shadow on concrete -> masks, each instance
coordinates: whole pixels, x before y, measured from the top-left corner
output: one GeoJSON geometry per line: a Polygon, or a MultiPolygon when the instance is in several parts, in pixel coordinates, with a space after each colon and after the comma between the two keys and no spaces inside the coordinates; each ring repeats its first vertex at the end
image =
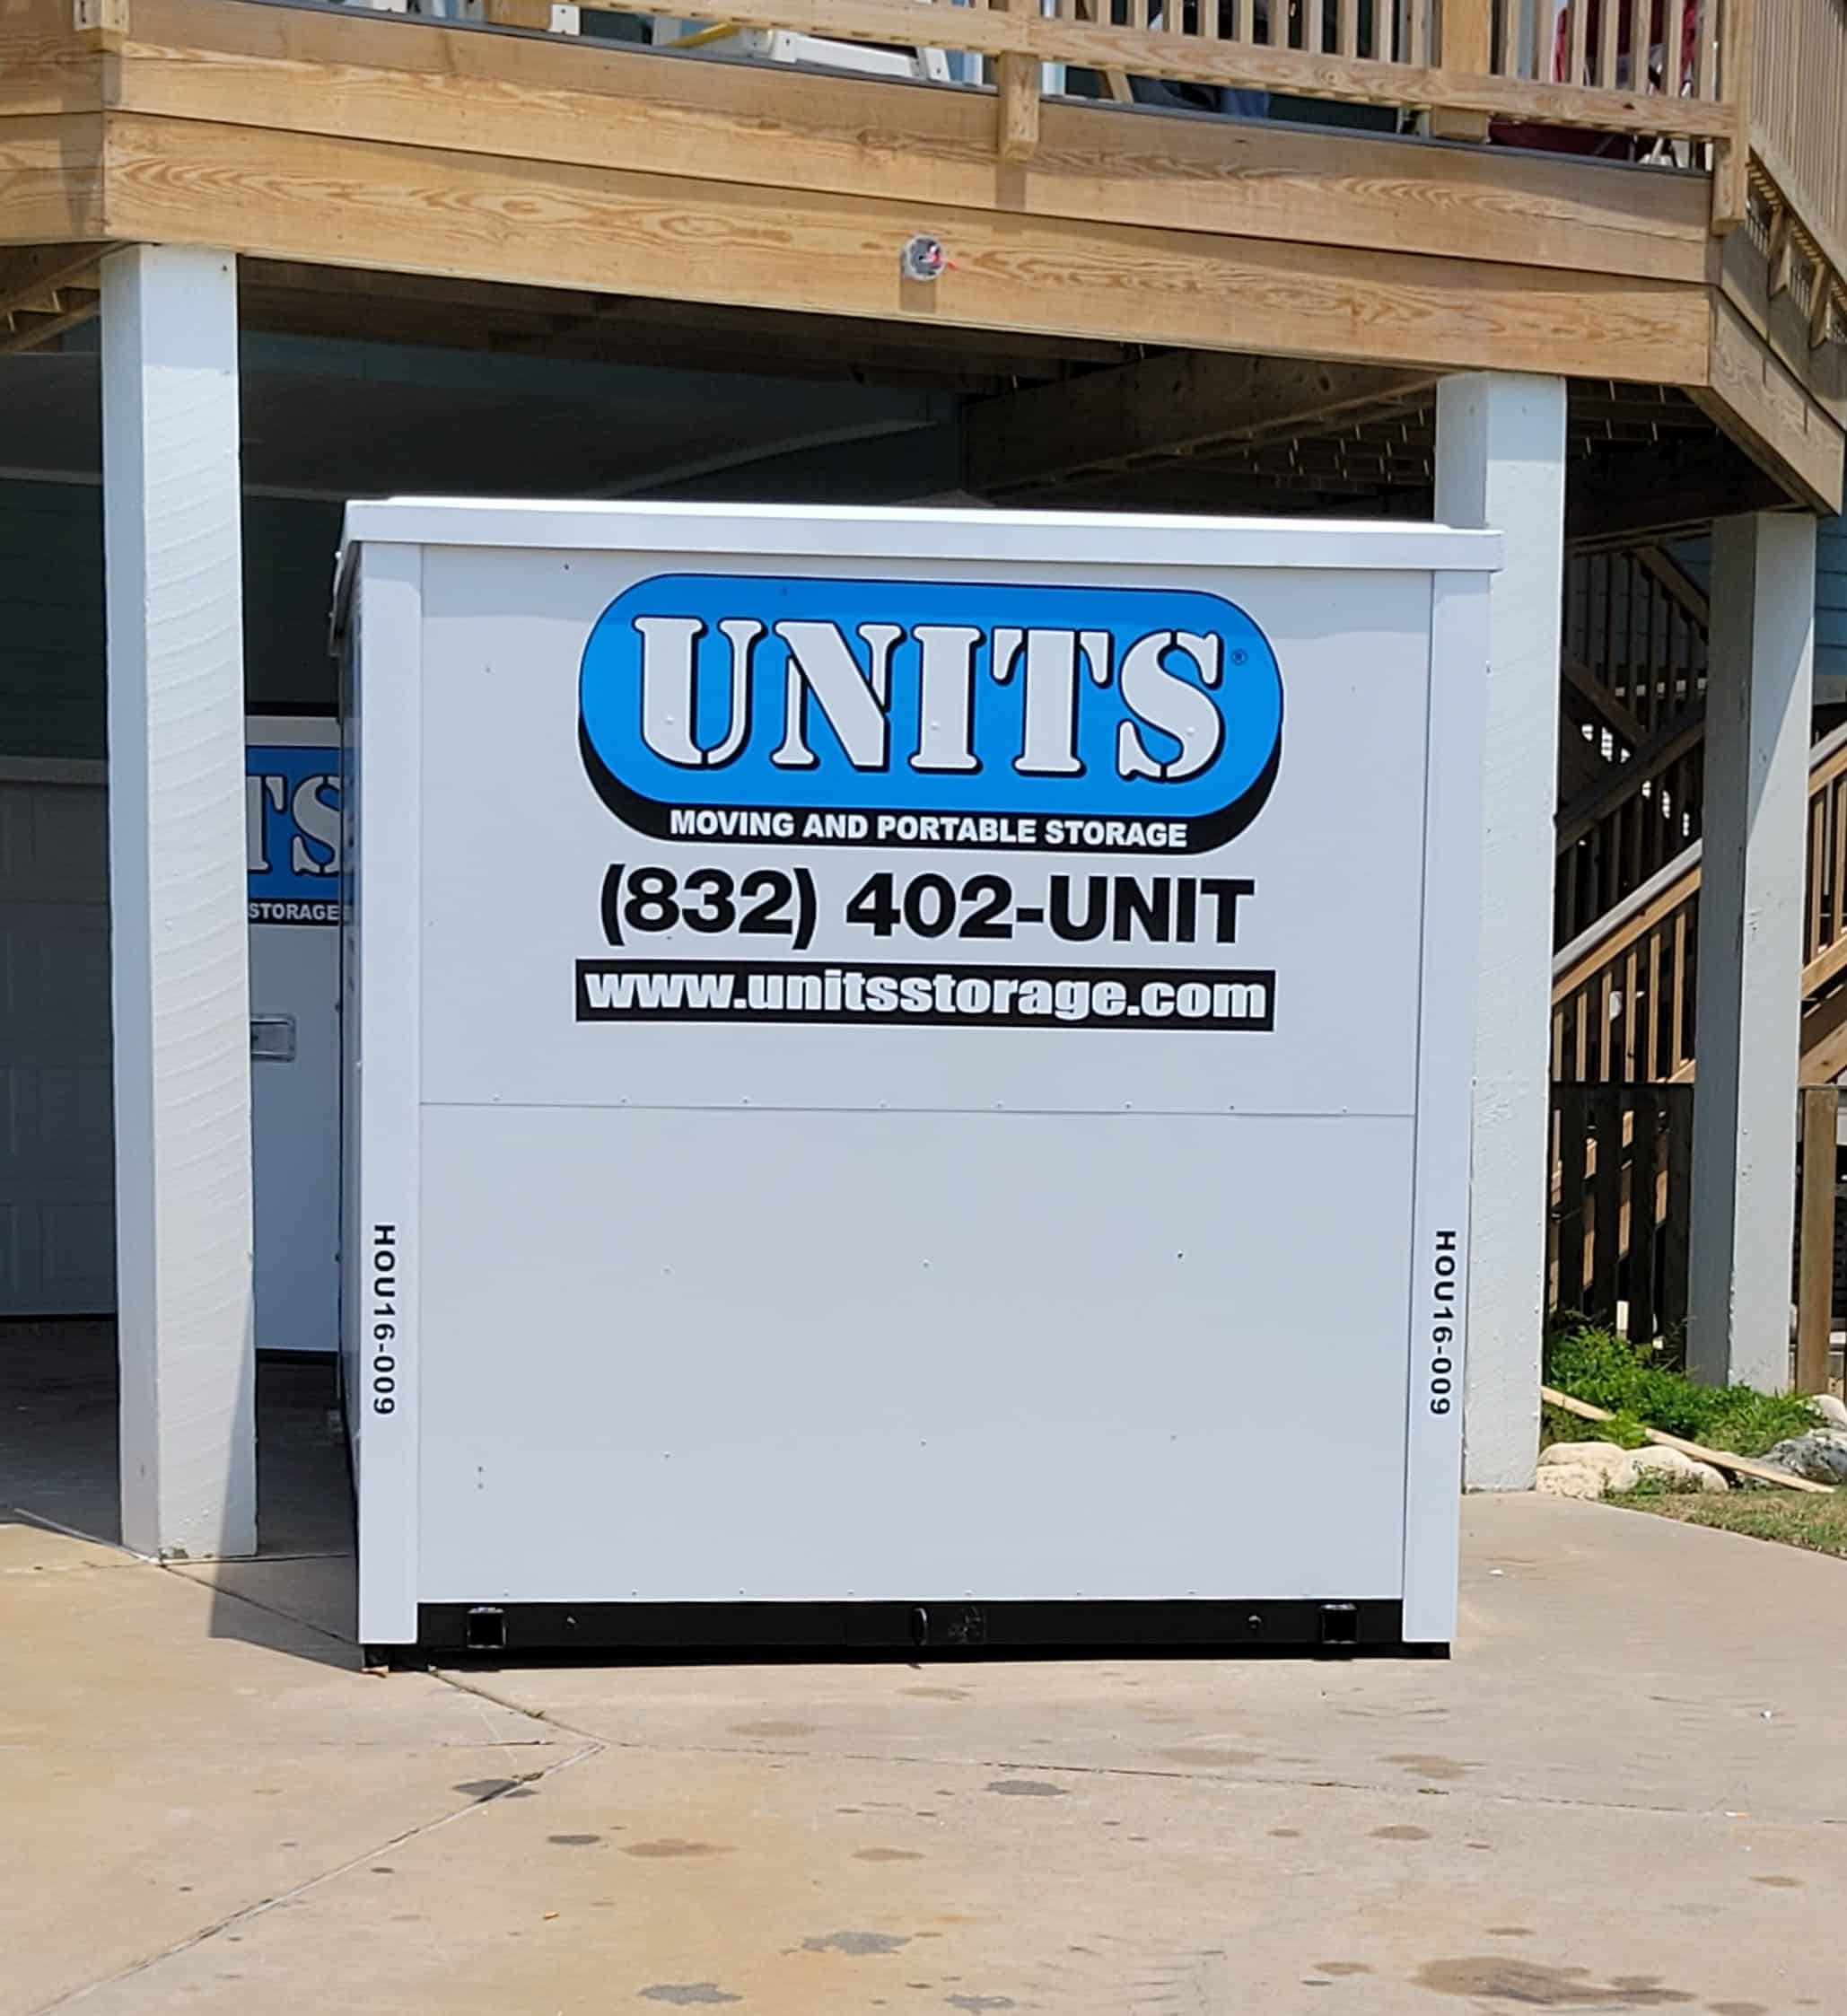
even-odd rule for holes
{"type": "MultiPolygon", "coordinates": [[[[254,1560],[171,1565],[214,1592],[210,1633],[349,1665],[355,1660],[356,1590],[353,1503],[333,1361],[262,1357],[256,1366],[258,1554],[254,1560]]],[[[119,1546],[115,1325],[106,1319],[0,1322],[0,1498],[30,1521],[119,1546]]]]}

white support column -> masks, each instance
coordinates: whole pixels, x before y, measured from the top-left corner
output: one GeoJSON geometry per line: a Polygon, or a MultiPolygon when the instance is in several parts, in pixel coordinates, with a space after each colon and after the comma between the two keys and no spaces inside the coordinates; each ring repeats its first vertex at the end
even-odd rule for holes
{"type": "Polygon", "coordinates": [[[1688,1362],[1696,1377],[1780,1390],[1788,1388],[1808,745],[1810,741],[1816,525],[1808,513],[1762,513],[1719,521],[1713,530],[1696,1007],[1696,1066],[1691,1208],[1688,1362]]]}
{"type": "Polygon", "coordinates": [[[238,345],[235,259],[208,250],[136,246],[102,260],[101,313],[122,1523],[125,1543],[149,1555],[193,1557],[254,1552],[255,1509],[247,890],[245,864],[238,345]]]}
{"type": "Polygon", "coordinates": [[[1505,536],[1504,566],[1491,585],[1474,1124],[1468,1350],[1465,1397],[1465,1485],[1471,1489],[1527,1489],[1536,1461],[1546,1214],[1552,922],[1563,581],[1566,389],[1560,378],[1484,373],[1446,378],[1438,388],[1435,515],[1452,527],[1495,529],[1505,536]]]}

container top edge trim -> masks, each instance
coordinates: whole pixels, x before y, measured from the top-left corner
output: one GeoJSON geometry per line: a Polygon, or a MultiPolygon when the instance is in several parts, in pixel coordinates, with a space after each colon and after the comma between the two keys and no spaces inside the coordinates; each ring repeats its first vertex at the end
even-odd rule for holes
{"type": "Polygon", "coordinates": [[[346,505],[338,572],[344,586],[359,548],[369,545],[703,553],[764,560],[871,560],[1212,568],[1332,569],[1484,575],[1499,569],[1503,555],[1500,533],[1400,521],[1288,520],[999,510],[635,503],[619,504],[399,498],[346,505]]]}

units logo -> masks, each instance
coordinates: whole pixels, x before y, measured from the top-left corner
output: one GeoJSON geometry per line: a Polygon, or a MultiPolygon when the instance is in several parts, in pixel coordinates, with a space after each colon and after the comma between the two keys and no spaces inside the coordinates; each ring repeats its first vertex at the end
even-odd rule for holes
{"type": "Polygon", "coordinates": [[[321,925],[338,924],[342,809],[338,749],[333,748],[266,744],[247,748],[245,794],[249,918],[254,924],[321,925]]]}
{"type": "Polygon", "coordinates": [[[1234,837],[1261,811],[1280,764],[1283,690],[1274,653],[1253,620],[1211,592],[1160,589],[683,574],[654,576],[629,587],[598,618],[584,650],[580,676],[580,742],[589,776],[610,811],[654,837],[1205,851],[1234,837]]]}

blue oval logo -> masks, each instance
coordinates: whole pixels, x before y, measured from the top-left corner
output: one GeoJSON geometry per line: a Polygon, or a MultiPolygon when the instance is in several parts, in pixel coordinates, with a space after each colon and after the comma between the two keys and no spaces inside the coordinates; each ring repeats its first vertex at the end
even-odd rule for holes
{"type": "Polygon", "coordinates": [[[1003,819],[1016,844],[1085,845],[1034,837],[1041,820],[1062,836],[1072,822],[1165,823],[1164,845],[1196,851],[1221,845],[1251,821],[1268,795],[1280,759],[1283,689],[1274,652],[1248,615],[1214,593],[1166,589],[678,574],[640,581],[611,603],[591,628],[580,669],[580,741],[588,775],[606,803],[625,822],[658,837],[735,833],[762,838],[861,840],[871,814],[947,815],[945,828],[1003,819]]]}

